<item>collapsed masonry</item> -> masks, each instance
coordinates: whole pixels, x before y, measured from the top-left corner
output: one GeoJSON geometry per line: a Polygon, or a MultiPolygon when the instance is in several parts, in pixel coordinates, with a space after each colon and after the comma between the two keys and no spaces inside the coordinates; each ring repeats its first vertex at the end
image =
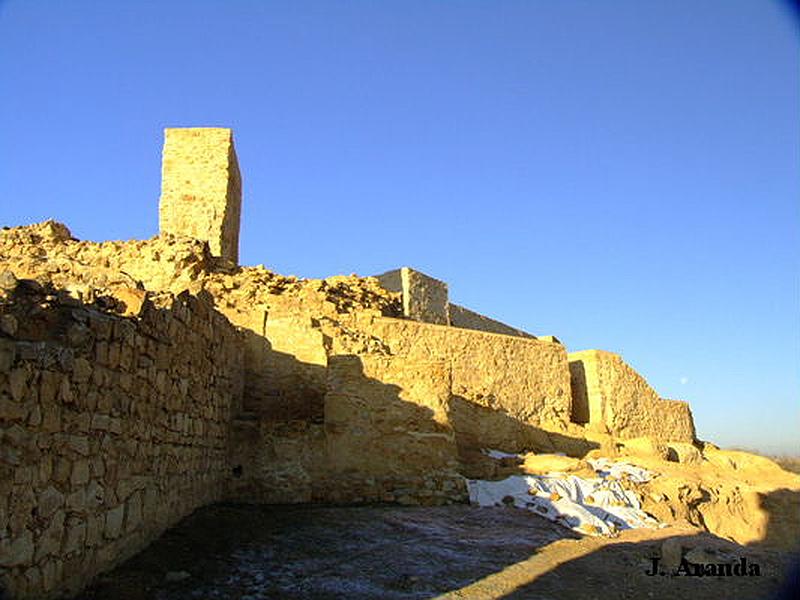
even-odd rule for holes
{"type": "Polygon", "coordinates": [[[557,452],[578,456],[614,440],[647,436],[668,444],[692,443],[696,437],[688,404],[661,399],[619,356],[598,350],[568,354],[556,337],[539,338],[449,302],[446,284],[406,267],[377,277],[332,277],[322,280],[303,280],[237,264],[241,182],[231,132],[225,129],[167,129],[165,142],[159,236],[145,241],[91,243],[74,240],[65,226],[52,222],[0,231],[0,563],[3,584],[14,597],[45,597],[75,590],[136,552],[196,507],[220,500],[272,503],[381,501],[422,504],[465,501],[464,466],[481,447],[557,452]]]}

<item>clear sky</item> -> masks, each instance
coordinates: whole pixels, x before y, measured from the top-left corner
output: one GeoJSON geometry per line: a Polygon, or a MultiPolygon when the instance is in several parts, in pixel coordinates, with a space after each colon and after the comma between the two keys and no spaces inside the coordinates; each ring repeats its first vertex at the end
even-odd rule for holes
{"type": "Polygon", "coordinates": [[[241,245],[241,261],[308,278],[355,272],[366,276],[406,264],[449,282],[452,300],[538,334],[556,334],[572,350],[599,348],[619,352],[665,397],[690,400],[701,439],[771,451],[800,452],[800,29],[790,5],[768,0],[403,2],[83,1],[0,0],[0,225],[14,225],[54,218],[68,224],[76,237],[92,240],[146,238],[156,234],[162,128],[172,126],[232,126],[245,188],[241,245]]]}

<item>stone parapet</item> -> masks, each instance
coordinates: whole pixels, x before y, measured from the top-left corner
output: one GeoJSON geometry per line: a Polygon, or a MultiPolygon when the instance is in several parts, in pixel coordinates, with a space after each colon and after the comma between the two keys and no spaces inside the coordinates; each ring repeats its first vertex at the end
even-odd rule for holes
{"type": "Polygon", "coordinates": [[[449,310],[450,324],[455,327],[501,334],[535,339],[537,337],[526,332],[485,316],[456,304],[450,303],[449,310]]]}

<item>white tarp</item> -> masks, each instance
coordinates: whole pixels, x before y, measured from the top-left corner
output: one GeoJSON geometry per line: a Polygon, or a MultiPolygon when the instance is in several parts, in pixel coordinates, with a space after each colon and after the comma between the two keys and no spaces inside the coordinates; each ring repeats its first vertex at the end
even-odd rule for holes
{"type": "Polygon", "coordinates": [[[545,475],[527,475],[511,476],[501,481],[467,480],[470,502],[482,506],[499,506],[508,505],[531,510],[555,522],[582,533],[607,535],[626,528],[658,527],[658,522],[642,511],[637,497],[633,491],[624,489],[625,480],[640,482],[649,480],[650,475],[646,470],[624,463],[615,463],[606,459],[588,461],[598,474],[597,478],[585,478],[562,473],[549,473],[545,475]]]}
{"type": "Polygon", "coordinates": [[[509,453],[497,450],[489,449],[484,449],[483,453],[489,456],[494,459],[511,458],[517,458],[522,460],[522,456],[518,454],[513,453],[509,453]]]}
{"type": "Polygon", "coordinates": [[[639,467],[623,462],[614,462],[606,458],[602,458],[587,461],[598,474],[602,478],[610,477],[616,479],[620,479],[627,478],[631,481],[638,483],[643,483],[648,481],[652,478],[650,472],[643,468],[639,467]]]}

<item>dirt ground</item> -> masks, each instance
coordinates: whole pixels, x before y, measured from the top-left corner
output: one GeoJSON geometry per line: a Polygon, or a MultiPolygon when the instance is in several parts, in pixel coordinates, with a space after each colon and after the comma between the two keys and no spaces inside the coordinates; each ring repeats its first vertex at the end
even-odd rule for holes
{"type": "Polygon", "coordinates": [[[532,513],[518,509],[463,506],[420,508],[389,506],[346,507],[298,506],[250,506],[218,504],[196,511],[139,554],[103,577],[78,597],[85,600],[320,599],[518,598],[572,600],[640,598],[770,598],[783,580],[789,556],[757,546],[742,547],[689,529],[629,530],[616,539],[582,537],[532,513]],[[667,537],[717,546],[722,557],[759,564],[761,577],[695,577],[646,575],[667,537]]]}

